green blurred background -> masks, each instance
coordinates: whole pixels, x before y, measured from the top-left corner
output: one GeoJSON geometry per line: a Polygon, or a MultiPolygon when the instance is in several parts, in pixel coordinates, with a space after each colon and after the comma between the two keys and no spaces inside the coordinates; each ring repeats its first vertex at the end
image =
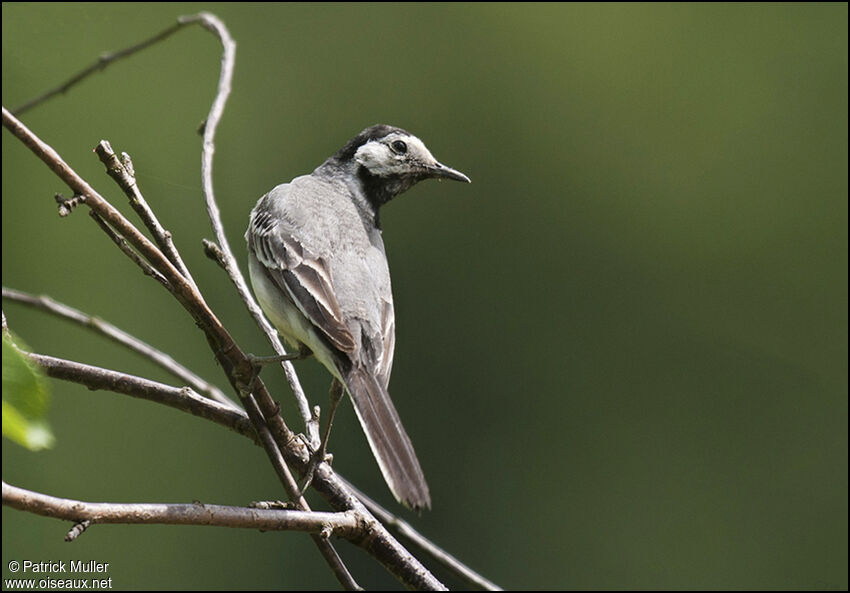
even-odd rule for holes
{"type": "MultiPolygon", "coordinates": [[[[349,405],[343,407],[331,442],[336,467],[427,535],[505,588],[847,589],[847,5],[223,4],[2,4],[2,102],[10,109],[59,83],[103,53],[133,44],[168,26],[177,15],[210,9],[225,21],[239,45],[233,93],[217,138],[215,184],[223,218],[240,262],[247,216],[259,196],[276,184],[310,171],[361,129],[379,121],[404,127],[421,137],[441,161],[470,175],[473,185],[424,183],[385,208],[382,215],[395,290],[398,337],[391,389],[433,489],[434,510],[418,518],[394,506],[349,405]]],[[[23,120],[123,212],[130,208],[90,150],[102,138],[132,155],[142,190],[176,240],[212,307],[248,352],[269,352],[222,273],[202,255],[200,239],[211,235],[200,192],[198,127],[215,92],[220,52],[215,38],[192,27],[23,116],[23,120]]],[[[168,408],[54,381],[51,420],[59,441],[53,450],[34,454],[3,441],[3,479],[21,487],[91,501],[244,503],[282,497],[265,455],[245,439],[168,408]]],[[[159,285],[139,273],[106,239],[83,210],[60,220],[52,195],[68,189],[4,130],[2,136],[2,277],[3,285],[44,294],[101,317],[169,352],[205,377],[224,383],[200,332],[159,285]]],[[[3,578],[10,560],[92,559],[109,563],[115,589],[335,588],[336,584],[309,539],[301,535],[206,528],[107,526],[93,528],[72,545],[61,541],[69,525],[3,508],[3,578]]],[[[9,324],[36,350],[175,383],[149,363],[65,322],[4,302],[9,324]]],[[[340,551],[363,586],[380,589],[398,586],[363,553],[341,542],[340,551]]],[[[309,360],[297,366],[312,402],[327,405],[328,374],[309,360]]],[[[294,427],[299,423],[280,372],[265,374],[294,427]]]]}

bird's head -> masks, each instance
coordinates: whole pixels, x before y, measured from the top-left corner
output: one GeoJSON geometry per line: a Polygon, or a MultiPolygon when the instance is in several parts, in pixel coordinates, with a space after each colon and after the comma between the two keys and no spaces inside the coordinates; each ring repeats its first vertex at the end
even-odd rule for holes
{"type": "Polygon", "coordinates": [[[400,128],[384,125],[377,125],[367,128],[346,144],[331,160],[355,172],[362,183],[370,199],[376,206],[380,206],[420,181],[428,178],[449,179],[469,183],[470,179],[465,174],[439,163],[419,138],[400,128]]]}
{"type": "Polygon", "coordinates": [[[419,180],[429,178],[443,178],[470,183],[469,178],[462,173],[438,162],[421,140],[415,136],[399,128],[380,125],[365,129],[358,137],[364,140],[356,150],[353,156],[354,160],[372,175],[383,178],[412,176],[419,180]]]}

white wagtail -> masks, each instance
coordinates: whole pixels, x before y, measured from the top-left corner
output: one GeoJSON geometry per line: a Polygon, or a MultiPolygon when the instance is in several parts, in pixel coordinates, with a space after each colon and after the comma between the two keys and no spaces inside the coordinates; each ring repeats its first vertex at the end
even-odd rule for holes
{"type": "MultiPolygon", "coordinates": [[[[440,178],[469,182],[469,177],[438,162],[420,139],[399,128],[377,124],[362,131],[314,171],[277,186],[261,198],[252,212],[247,233],[250,278],[261,306],[283,337],[301,352],[314,354],[350,394],[359,420],[387,484],[398,501],[413,509],[430,508],[430,493],[414,449],[388,393],[395,338],[393,297],[379,218],[379,208],[423,179],[440,178]]],[[[342,390],[332,389],[338,396],[332,399],[327,431],[342,390]]],[[[321,453],[328,440],[326,431],[321,453]]]]}

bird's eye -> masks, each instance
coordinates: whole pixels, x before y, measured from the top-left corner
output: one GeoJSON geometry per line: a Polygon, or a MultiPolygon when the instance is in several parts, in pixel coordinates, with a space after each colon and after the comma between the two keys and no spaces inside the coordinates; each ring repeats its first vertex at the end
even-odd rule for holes
{"type": "Polygon", "coordinates": [[[392,142],[391,146],[392,150],[398,154],[405,154],[408,149],[407,144],[403,141],[397,140],[392,142]]]}

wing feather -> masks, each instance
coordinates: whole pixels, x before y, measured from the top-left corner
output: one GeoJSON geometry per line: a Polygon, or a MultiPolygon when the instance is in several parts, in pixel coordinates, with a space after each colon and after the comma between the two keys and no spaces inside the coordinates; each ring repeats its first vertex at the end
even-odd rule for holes
{"type": "Polygon", "coordinates": [[[395,340],[395,320],[394,309],[392,301],[384,301],[381,321],[382,345],[381,355],[377,365],[377,377],[386,390],[388,387],[393,360],[395,340]]]}
{"type": "Polygon", "coordinates": [[[248,235],[248,245],[264,268],[269,278],[325,336],[333,346],[343,352],[354,352],[355,340],[344,321],[340,306],[334,292],[333,285],[327,263],[323,258],[311,256],[299,241],[288,232],[279,221],[274,220],[269,211],[258,207],[252,217],[248,235]]]}

